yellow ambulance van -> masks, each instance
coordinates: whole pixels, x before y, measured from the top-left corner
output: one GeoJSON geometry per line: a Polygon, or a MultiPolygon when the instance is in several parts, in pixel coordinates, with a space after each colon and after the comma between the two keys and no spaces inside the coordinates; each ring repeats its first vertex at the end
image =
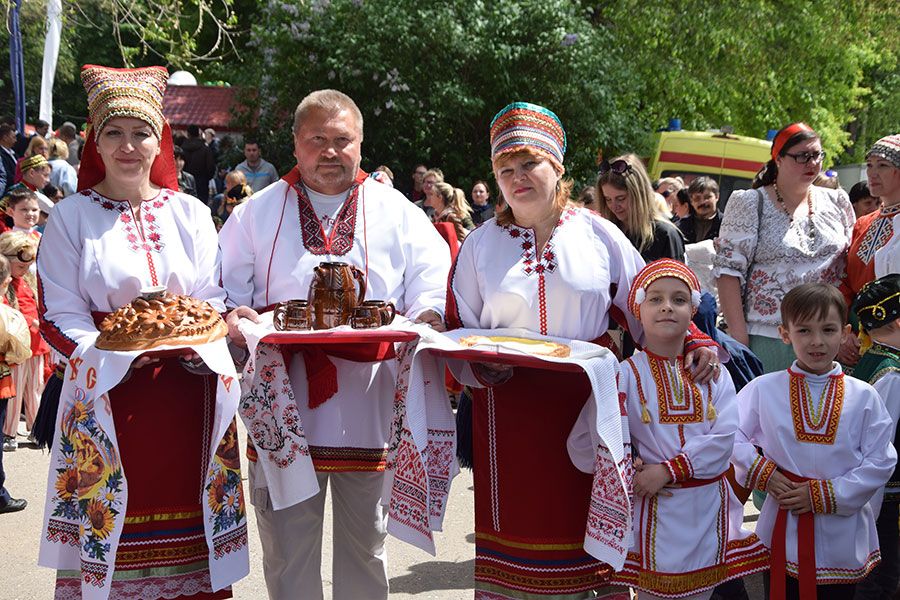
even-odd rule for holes
{"type": "Polygon", "coordinates": [[[728,131],[687,131],[678,129],[658,132],[654,152],[649,161],[649,171],[651,179],[673,176],[682,176],[687,184],[697,176],[710,176],[717,180],[720,190],[719,209],[723,209],[732,191],[738,189],[749,189],[753,178],[770,156],[771,141],[736,135],[728,131]]]}

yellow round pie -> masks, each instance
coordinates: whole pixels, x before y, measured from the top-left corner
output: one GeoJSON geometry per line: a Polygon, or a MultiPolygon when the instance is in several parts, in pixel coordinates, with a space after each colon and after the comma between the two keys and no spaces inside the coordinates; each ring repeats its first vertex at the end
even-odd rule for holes
{"type": "Polygon", "coordinates": [[[488,345],[498,345],[505,348],[534,355],[564,358],[570,356],[570,346],[546,340],[538,340],[526,338],[505,336],[491,336],[473,335],[460,338],[459,342],[461,346],[470,347],[488,345]]]}

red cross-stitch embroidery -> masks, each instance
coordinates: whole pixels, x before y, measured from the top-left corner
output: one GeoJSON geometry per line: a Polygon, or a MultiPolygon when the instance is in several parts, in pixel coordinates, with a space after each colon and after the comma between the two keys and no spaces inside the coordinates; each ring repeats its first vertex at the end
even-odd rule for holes
{"type": "Polygon", "coordinates": [[[92,201],[105,210],[117,212],[127,241],[130,249],[136,252],[161,252],[164,246],[156,212],[161,208],[171,199],[173,192],[164,188],[156,198],[142,202],[141,206],[142,218],[141,227],[136,223],[128,201],[117,201],[106,198],[91,190],[86,190],[81,193],[90,197],[92,201]]]}
{"type": "Polygon", "coordinates": [[[293,187],[298,197],[298,209],[302,241],[305,249],[315,255],[333,255],[340,256],[349,252],[353,245],[354,239],[359,191],[360,187],[358,183],[354,183],[347,198],[338,214],[331,231],[327,236],[302,184],[297,182],[293,187]]]}

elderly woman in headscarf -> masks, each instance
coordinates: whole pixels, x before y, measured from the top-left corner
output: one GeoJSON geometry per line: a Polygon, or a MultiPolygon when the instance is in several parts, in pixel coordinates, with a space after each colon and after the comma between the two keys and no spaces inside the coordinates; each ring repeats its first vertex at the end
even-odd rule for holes
{"type": "MultiPolygon", "coordinates": [[[[543,595],[570,599],[590,597],[590,590],[601,590],[601,597],[629,598],[627,589],[608,586],[614,569],[607,563],[624,561],[632,507],[622,490],[630,485],[629,440],[624,436],[625,448],[610,448],[608,456],[625,454],[624,460],[583,464],[567,454],[567,438],[593,391],[587,374],[475,363],[472,371],[482,387],[475,390],[471,423],[457,423],[461,429],[471,425],[473,432],[472,458],[475,480],[476,594],[522,599],[543,595]]],[[[563,177],[566,136],[559,118],[548,109],[529,103],[512,103],[497,114],[491,126],[491,157],[495,176],[508,205],[465,238],[451,274],[447,316],[450,326],[481,329],[524,328],[536,334],[613,345],[607,333],[611,314],[617,310],[638,344],[643,338],[639,322],[629,313],[627,299],[631,282],[645,262],[616,225],[569,201],[573,182],[563,177]]],[[[698,334],[686,341],[686,350],[696,349],[700,377],[709,378],[717,367],[714,350],[701,347],[711,342],[698,334]]],[[[617,402],[611,412],[619,418],[617,402]]]]}
{"type": "MultiPolygon", "coordinates": [[[[69,359],[53,443],[45,525],[39,564],[57,569],[57,598],[231,598],[230,584],[247,573],[246,526],[234,416],[236,404],[223,386],[230,368],[221,367],[223,344],[193,345],[187,355],[137,356],[125,376],[107,394],[95,395],[123,362],[121,354],[107,352],[99,359],[94,344],[102,318],[141,295],[162,290],[207,301],[215,310],[224,311],[225,292],[218,286],[217,235],[207,207],[196,198],[178,192],[171,131],[161,111],[168,74],[164,68],[117,69],[88,65],[81,70],[91,124],[82,157],[77,193],[58,202],[47,224],[38,257],[42,335],[56,350],[69,359]],[[217,360],[202,364],[194,350],[217,360]],[[92,377],[89,362],[102,359],[92,377]]],[[[169,318],[161,308],[153,318],[169,318]]]]}

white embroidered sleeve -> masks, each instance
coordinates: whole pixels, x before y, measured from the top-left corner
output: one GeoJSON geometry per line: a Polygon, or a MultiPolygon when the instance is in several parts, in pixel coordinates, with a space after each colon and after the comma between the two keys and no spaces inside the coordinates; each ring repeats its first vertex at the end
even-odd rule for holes
{"type": "Polygon", "coordinates": [[[632,281],[637,274],[645,265],[644,260],[624,234],[612,223],[597,216],[593,221],[594,230],[609,253],[610,280],[615,287],[615,293],[612,299],[612,304],[618,308],[624,315],[629,332],[637,344],[643,344],[643,331],[639,320],[635,318],[628,306],[628,297],[632,281]]]}
{"type": "Polygon", "coordinates": [[[897,461],[897,454],[893,444],[894,430],[890,416],[876,392],[869,387],[854,400],[865,405],[859,442],[863,457],[861,463],[839,477],[829,480],[830,488],[833,498],[834,509],[830,511],[840,515],[851,515],[859,511],[888,480],[893,471],[897,461]]]}
{"type": "Polygon", "coordinates": [[[435,311],[443,317],[445,313],[447,279],[450,268],[450,256],[448,246],[424,213],[416,207],[404,200],[404,227],[400,236],[406,267],[403,275],[404,287],[404,303],[406,316],[413,319],[429,309],[435,311]]]}
{"type": "Polygon", "coordinates": [[[735,478],[740,485],[747,488],[764,490],[767,484],[768,478],[774,470],[776,466],[773,462],[765,458],[757,451],[756,444],[762,444],[759,411],[759,391],[758,379],[749,383],[737,394],[736,401],[739,418],[739,425],[735,435],[734,448],[731,461],[735,468],[735,478]]]}
{"type": "Polygon", "coordinates": [[[461,246],[451,272],[450,289],[454,299],[456,314],[448,316],[454,322],[458,322],[460,327],[471,328],[480,328],[481,317],[484,305],[484,301],[478,281],[478,275],[475,260],[475,254],[484,233],[481,229],[476,229],[461,246]]]}
{"type": "Polygon", "coordinates": [[[81,265],[84,249],[84,241],[79,234],[80,212],[84,207],[77,202],[77,197],[71,197],[56,205],[47,223],[40,244],[37,262],[41,311],[41,330],[44,337],[60,353],[67,356],[88,336],[98,332],[91,315],[91,307],[88,294],[82,285],[83,279],[81,265]]]}
{"type": "Polygon", "coordinates": [[[743,285],[750,266],[755,256],[760,227],[759,212],[760,193],[756,190],[737,190],[731,196],[727,204],[721,224],[719,236],[715,241],[716,253],[714,260],[714,276],[729,275],[738,277],[743,285]]]}

